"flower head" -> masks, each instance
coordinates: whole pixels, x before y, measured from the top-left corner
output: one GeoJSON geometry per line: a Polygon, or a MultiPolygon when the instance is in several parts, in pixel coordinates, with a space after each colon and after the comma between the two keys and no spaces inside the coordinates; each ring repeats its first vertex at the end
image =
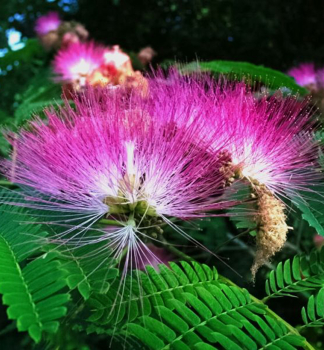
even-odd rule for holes
{"type": "MultiPolygon", "coordinates": [[[[125,101],[121,89],[96,90],[90,89],[75,98],[76,112],[68,104],[59,115],[53,111],[47,111],[48,123],[40,120],[32,121],[30,130],[23,130],[15,139],[17,151],[15,162],[15,182],[21,186],[26,196],[23,205],[37,209],[48,210],[57,214],[55,221],[68,226],[67,234],[66,242],[79,244],[80,238],[89,227],[100,219],[116,220],[122,226],[112,231],[102,231],[101,240],[112,240],[109,246],[136,249],[142,240],[152,237],[156,240],[161,233],[160,226],[163,222],[170,225],[180,233],[186,234],[171,221],[169,217],[184,218],[192,218],[205,217],[212,211],[225,208],[233,204],[223,198],[223,175],[219,170],[223,163],[209,152],[210,141],[214,135],[200,137],[203,118],[203,113],[191,120],[192,111],[190,105],[182,106],[181,94],[173,98],[164,109],[160,106],[153,107],[152,100],[135,93],[125,101]],[[180,126],[176,123],[179,108],[187,116],[188,122],[180,126]]],[[[5,164],[9,174],[11,165],[10,161],[5,164]]],[[[201,111],[205,109],[201,100],[201,111]]],[[[64,241],[62,234],[59,238],[64,241]]]]}
{"type": "Polygon", "coordinates": [[[228,150],[231,155],[233,165],[240,176],[260,183],[277,195],[292,196],[296,191],[309,188],[319,177],[316,171],[316,160],[318,156],[318,145],[314,140],[312,131],[313,125],[311,118],[312,112],[306,108],[307,102],[299,102],[294,98],[285,98],[265,96],[257,101],[252,93],[242,84],[225,90],[217,108],[217,113],[221,114],[226,121],[228,133],[238,136],[232,138],[233,142],[229,143],[228,150]]]}
{"type": "Polygon", "coordinates": [[[56,31],[60,25],[61,24],[61,20],[58,13],[56,12],[49,12],[49,13],[40,17],[36,20],[35,27],[34,29],[38,36],[42,36],[47,34],[52,31],[56,31]]]}
{"type": "Polygon", "coordinates": [[[210,120],[210,125],[217,129],[220,123],[226,123],[230,141],[227,147],[231,160],[231,168],[236,178],[246,180],[250,183],[252,193],[257,203],[257,212],[254,219],[258,228],[256,239],[257,249],[254,265],[252,267],[252,274],[255,275],[259,267],[266,263],[272,256],[282,248],[285,242],[288,229],[285,212],[285,205],[280,198],[289,198],[293,201],[301,197],[301,191],[312,191],[315,185],[322,178],[318,161],[318,145],[314,140],[313,132],[312,111],[306,108],[308,103],[297,101],[294,97],[283,98],[275,96],[271,97],[265,96],[257,100],[244,84],[224,87],[218,94],[215,105],[215,112],[221,119],[217,121],[210,120]]]}
{"type": "Polygon", "coordinates": [[[54,59],[53,66],[54,71],[57,75],[57,79],[68,83],[72,83],[81,86],[85,86],[90,76],[101,66],[104,49],[92,42],[86,43],[76,42],[78,43],[71,44],[67,47],[59,51],[54,59]]]}
{"type": "Polygon", "coordinates": [[[266,95],[258,99],[245,83],[230,83],[221,79],[216,83],[208,77],[189,78],[171,74],[171,78],[164,80],[159,77],[150,81],[150,96],[155,102],[155,108],[167,108],[169,99],[173,96],[181,96],[181,101],[186,101],[177,110],[176,124],[180,127],[183,123],[194,122],[203,115],[201,132],[200,136],[213,134],[214,138],[210,145],[214,152],[215,157],[222,159],[224,164],[220,169],[227,180],[225,185],[230,186],[233,181],[244,181],[250,183],[252,194],[257,203],[257,210],[253,219],[258,228],[257,241],[258,250],[252,271],[254,275],[258,268],[283,246],[288,229],[285,213],[285,204],[279,199],[288,197],[294,201],[297,197],[301,197],[301,191],[312,191],[313,186],[322,178],[318,161],[318,145],[314,140],[313,132],[312,111],[307,108],[307,101],[301,102],[292,97],[284,98],[276,96],[271,97],[266,95]],[[204,110],[200,110],[201,100],[205,101],[204,110]],[[186,108],[190,104],[190,113],[186,113],[186,108]]]}
{"type": "Polygon", "coordinates": [[[313,63],[303,63],[296,67],[292,68],[288,71],[288,75],[292,76],[298,84],[302,86],[306,86],[315,85],[316,83],[316,75],[315,68],[313,63]]]}
{"type": "Polygon", "coordinates": [[[148,46],[149,47],[142,48],[139,52],[137,56],[140,62],[144,65],[145,65],[149,64],[152,60],[157,54],[152,47],[148,46]]]}
{"type": "Polygon", "coordinates": [[[206,135],[213,134],[214,138],[210,146],[217,153],[226,150],[230,156],[232,165],[239,176],[254,180],[266,186],[274,193],[285,196],[290,195],[301,189],[306,190],[319,176],[318,171],[313,171],[316,167],[316,160],[318,156],[318,145],[314,140],[313,134],[314,122],[312,118],[313,111],[307,105],[308,101],[300,102],[294,97],[285,98],[278,96],[272,96],[264,95],[260,98],[256,97],[248,86],[243,83],[232,83],[221,80],[217,82],[208,77],[187,78],[172,74],[168,80],[158,77],[150,80],[150,96],[154,103],[154,109],[163,108],[174,108],[167,101],[176,98],[185,102],[178,105],[175,119],[178,126],[188,123],[193,123],[203,115],[200,132],[206,135]]]}

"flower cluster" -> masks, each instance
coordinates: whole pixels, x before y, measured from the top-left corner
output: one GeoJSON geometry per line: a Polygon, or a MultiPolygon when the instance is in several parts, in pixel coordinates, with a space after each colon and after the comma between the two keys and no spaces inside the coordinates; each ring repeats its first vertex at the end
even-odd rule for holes
{"type": "MultiPolygon", "coordinates": [[[[107,47],[94,43],[93,41],[87,42],[88,37],[88,33],[84,27],[80,24],[75,22],[62,22],[57,12],[51,12],[46,15],[39,17],[35,24],[35,30],[43,46],[48,50],[54,48],[58,50],[53,63],[53,69],[56,76],[56,81],[63,82],[63,88],[68,96],[72,91],[83,89],[86,85],[97,86],[108,86],[125,85],[129,88],[141,86],[146,91],[145,80],[140,72],[134,70],[129,55],[122,51],[118,45],[107,47]]],[[[148,64],[156,54],[152,48],[146,47],[139,52],[138,56],[138,60],[144,66],[148,64]]]]}
{"type": "Polygon", "coordinates": [[[139,86],[144,87],[145,79],[139,71],[134,71],[131,61],[129,56],[120,49],[118,45],[111,48],[106,48],[92,42],[86,43],[78,43],[72,44],[67,47],[60,50],[55,57],[53,64],[53,69],[57,76],[57,80],[70,85],[75,89],[78,90],[87,86],[106,86],[125,85],[128,87],[135,87],[139,86]]]}
{"type": "MultiPolygon", "coordinates": [[[[47,110],[48,122],[37,119],[31,123],[30,128],[14,136],[16,148],[15,159],[4,163],[5,172],[10,176],[14,167],[15,181],[27,193],[23,201],[16,204],[49,211],[66,230],[56,235],[54,240],[79,246],[107,240],[107,246],[118,255],[126,248],[136,259],[149,260],[146,242],[163,241],[163,225],[168,224],[179,233],[191,239],[172,219],[191,219],[224,214],[220,211],[238,204],[225,196],[233,189],[232,182],[243,181],[249,183],[257,205],[253,217],[258,227],[256,261],[252,269],[253,273],[284,245],[288,228],[285,218],[285,206],[281,198],[298,196],[300,190],[310,190],[320,177],[317,159],[318,145],[313,141],[311,116],[303,104],[299,104],[295,99],[265,96],[257,99],[244,83],[233,84],[222,80],[216,82],[207,77],[180,77],[173,72],[167,79],[160,74],[149,80],[149,90],[146,96],[135,90],[125,96],[123,89],[89,88],[74,96],[75,110],[68,104],[58,112],[47,110]],[[102,224],[113,219],[117,227],[97,228],[98,235],[87,237],[88,229],[98,222],[102,224]]],[[[127,62],[121,53],[116,62],[106,53],[106,67],[110,72],[115,63],[123,65],[127,62]]]]}
{"type": "MultiPolygon", "coordinates": [[[[247,181],[251,187],[252,195],[256,200],[258,209],[254,219],[258,228],[257,243],[258,249],[252,270],[254,274],[274,253],[280,250],[285,242],[288,229],[286,222],[285,207],[282,199],[287,198],[293,201],[300,195],[301,191],[312,191],[312,186],[322,178],[317,161],[318,155],[318,145],[314,140],[313,134],[314,122],[311,117],[312,113],[307,106],[307,101],[301,102],[293,97],[284,98],[276,96],[271,97],[266,95],[257,99],[249,88],[243,83],[232,84],[221,80],[216,84],[211,80],[205,79],[202,85],[192,87],[186,79],[172,79],[168,86],[162,89],[159,82],[155,81],[151,87],[151,95],[157,105],[163,106],[182,92],[181,100],[183,108],[188,104],[195,105],[191,120],[196,119],[202,112],[204,116],[204,126],[202,133],[206,135],[217,134],[211,145],[212,152],[217,156],[227,154],[228,162],[222,169],[227,185],[230,186],[233,181],[247,181]],[[204,113],[199,108],[200,100],[196,98],[198,88],[202,97],[212,102],[210,108],[212,112],[204,113]]],[[[178,107],[179,112],[178,125],[186,121],[182,109],[178,107]]]]}
{"type": "Polygon", "coordinates": [[[307,88],[311,92],[315,92],[319,90],[324,88],[324,67],[316,69],[314,63],[304,63],[292,68],[288,71],[288,75],[292,76],[298,84],[307,88]]]}
{"type": "Polygon", "coordinates": [[[312,103],[318,108],[322,115],[324,111],[324,67],[316,69],[314,63],[303,63],[298,66],[293,68],[288,71],[288,74],[292,76],[296,81],[300,85],[305,87],[309,91],[311,98],[312,103]]]}
{"type": "Polygon", "coordinates": [[[83,42],[87,39],[89,34],[87,30],[80,24],[76,22],[65,22],[61,20],[57,12],[49,12],[49,13],[38,18],[36,21],[34,29],[41,43],[46,50],[57,49],[61,47],[67,47],[72,43],[76,43],[83,42]]]}

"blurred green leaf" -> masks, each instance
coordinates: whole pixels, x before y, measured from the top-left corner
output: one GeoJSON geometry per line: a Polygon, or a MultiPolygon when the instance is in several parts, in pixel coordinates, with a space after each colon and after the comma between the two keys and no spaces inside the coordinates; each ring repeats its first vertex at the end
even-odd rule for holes
{"type": "Polygon", "coordinates": [[[259,65],[255,65],[247,62],[238,62],[232,61],[214,60],[216,61],[204,62],[193,62],[180,67],[181,72],[186,73],[190,73],[199,71],[206,72],[210,72],[216,74],[230,75],[236,79],[247,79],[252,86],[256,82],[260,82],[268,86],[272,89],[288,88],[293,93],[298,93],[302,95],[309,93],[306,89],[298,85],[294,80],[294,79],[279,71],[259,65]]]}
{"type": "Polygon", "coordinates": [[[17,125],[24,121],[30,118],[32,114],[36,114],[42,111],[46,107],[50,105],[54,105],[61,102],[60,100],[61,90],[61,86],[51,81],[51,73],[49,69],[45,69],[36,76],[31,80],[29,85],[25,92],[21,96],[17,96],[16,99],[20,103],[14,114],[14,118],[17,125]]]}
{"type": "Polygon", "coordinates": [[[44,50],[39,43],[38,39],[33,38],[25,41],[25,46],[22,48],[16,51],[11,51],[7,52],[4,56],[0,58],[0,69],[5,69],[9,66],[7,65],[11,65],[16,61],[20,63],[23,62],[28,62],[32,60],[33,58],[39,54],[43,54],[44,50]]]}

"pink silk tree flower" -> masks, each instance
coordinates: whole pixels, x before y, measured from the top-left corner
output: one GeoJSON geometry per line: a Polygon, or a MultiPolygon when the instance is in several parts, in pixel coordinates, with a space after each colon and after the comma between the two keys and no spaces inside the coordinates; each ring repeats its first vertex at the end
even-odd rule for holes
{"type": "Polygon", "coordinates": [[[99,68],[102,63],[103,58],[104,48],[92,42],[85,43],[77,42],[78,43],[73,43],[66,47],[58,51],[58,52],[54,59],[53,66],[54,73],[57,75],[56,79],[61,82],[73,84],[77,88],[85,86],[92,75],[99,68]]]}
{"type": "Polygon", "coordinates": [[[295,79],[296,83],[302,86],[316,86],[316,74],[315,67],[313,63],[303,63],[296,67],[291,68],[288,72],[288,75],[292,76],[295,79]]]}
{"type": "MultiPolygon", "coordinates": [[[[189,237],[185,232],[172,221],[170,217],[191,219],[209,216],[210,211],[220,210],[235,204],[223,198],[223,176],[219,170],[222,165],[220,160],[209,152],[210,142],[214,135],[200,137],[204,115],[201,114],[191,121],[192,110],[189,106],[183,107],[181,103],[181,94],[173,99],[166,108],[150,108],[151,100],[135,93],[126,101],[121,98],[122,94],[121,89],[104,89],[94,90],[89,88],[85,93],[75,97],[76,111],[67,104],[58,113],[53,110],[46,110],[48,122],[37,119],[30,124],[29,130],[22,130],[15,139],[17,152],[15,158],[15,183],[21,186],[25,196],[21,203],[9,203],[52,212],[53,221],[67,227],[67,231],[56,236],[57,242],[76,244],[90,244],[99,240],[111,240],[106,244],[113,249],[118,256],[126,246],[134,252],[142,243],[143,238],[159,238],[161,223],[169,225],[179,233],[189,237]],[[116,220],[120,227],[98,230],[102,234],[95,240],[87,240],[83,236],[88,229],[99,220],[116,220]],[[178,113],[178,108],[187,115],[188,123],[180,126],[174,122],[178,113]]],[[[11,160],[4,163],[5,172],[10,176],[11,160]]]]}
{"type": "Polygon", "coordinates": [[[285,242],[287,233],[289,228],[286,223],[285,205],[280,198],[289,198],[293,201],[303,200],[300,193],[304,191],[312,192],[316,184],[322,179],[321,170],[318,160],[319,152],[318,143],[314,141],[313,129],[312,112],[307,106],[307,101],[301,102],[293,97],[284,98],[276,96],[266,96],[256,99],[252,92],[243,84],[224,87],[218,91],[215,104],[215,114],[222,117],[216,120],[210,120],[211,127],[218,128],[220,123],[226,123],[230,141],[227,147],[231,160],[234,177],[238,179],[243,179],[250,183],[252,192],[257,202],[258,212],[255,218],[258,228],[256,239],[258,248],[252,270],[253,276],[261,265],[267,262],[272,255],[281,249],[285,242]]]}
{"type": "Polygon", "coordinates": [[[36,20],[35,27],[34,29],[38,36],[43,36],[47,34],[52,31],[56,31],[59,27],[61,23],[61,20],[58,13],[56,12],[49,12],[49,13],[40,17],[36,20]]]}
{"type": "Polygon", "coordinates": [[[265,263],[275,252],[279,251],[285,242],[288,229],[286,222],[285,205],[281,199],[288,198],[298,201],[303,200],[300,192],[311,192],[322,178],[318,157],[319,152],[318,143],[314,141],[312,113],[306,101],[302,102],[293,97],[286,98],[275,96],[271,97],[266,95],[257,98],[245,83],[230,83],[221,78],[217,83],[207,76],[185,77],[172,73],[167,80],[159,75],[150,81],[150,96],[156,108],[173,109],[168,100],[176,98],[184,102],[177,109],[176,122],[178,126],[200,119],[200,115],[204,116],[199,136],[211,134],[215,136],[210,145],[214,152],[215,157],[226,157],[227,161],[221,169],[226,179],[226,186],[230,187],[234,181],[243,181],[251,186],[251,194],[256,201],[257,209],[253,219],[258,226],[256,259],[252,271],[254,276],[259,267],[265,263]],[[186,113],[186,107],[190,105],[190,113],[186,113]],[[200,107],[205,99],[203,111],[200,107]]]}
{"type": "Polygon", "coordinates": [[[318,145],[314,140],[312,130],[315,123],[311,120],[312,112],[307,107],[307,101],[301,103],[292,97],[285,98],[265,96],[257,100],[244,84],[225,89],[216,109],[222,115],[224,123],[228,123],[227,129],[230,134],[238,136],[232,138],[233,142],[229,143],[228,150],[231,155],[233,165],[240,176],[254,180],[268,188],[273,194],[293,197],[298,190],[306,190],[319,179],[318,169],[316,169],[316,161],[318,157],[318,145]]]}
{"type": "Polygon", "coordinates": [[[232,83],[222,79],[216,82],[209,76],[183,77],[171,72],[169,79],[163,79],[161,75],[149,80],[151,105],[154,110],[161,108],[171,111],[173,107],[173,102],[167,102],[177,99],[179,101],[174,120],[179,127],[193,123],[198,119],[200,120],[202,138],[214,135],[210,147],[218,152],[228,151],[233,165],[240,176],[253,179],[266,186],[274,193],[279,196],[292,196],[299,190],[307,190],[320,176],[316,162],[318,155],[318,143],[314,141],[313,131],[315,122],[312,118],[313,112],[308,106],[308,101],[299,101],[293,96],[285,98],[278,96],[269,96],[265,94],[258,99],[245,83],[232,83]]]}

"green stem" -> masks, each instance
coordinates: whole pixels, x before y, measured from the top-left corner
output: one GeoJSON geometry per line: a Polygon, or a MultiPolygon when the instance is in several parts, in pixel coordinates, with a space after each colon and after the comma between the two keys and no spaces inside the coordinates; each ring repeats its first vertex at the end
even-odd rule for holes
{"type": "Polygon", "coordinates": [[[100,219],[97,223],[101,225],[119,226],[121,226],[122,227],[126,225],[124,223],[113,220],[105,219],[100,219]]]}
{"type": "Polygon", "coordinates": [[[0,180],[0,186],[12,187],[16,186],[15,184],[9,181],[5,180],[0,180]]]}
{"type": "Polygon", "coordinates": [[[216,247],[215,252],[218,252],[220,249],[221,248],[231,242],[245,235],[251,231],[249,228],[248,230],[246,230],[238,234],[222,243],[216,247]]]}

